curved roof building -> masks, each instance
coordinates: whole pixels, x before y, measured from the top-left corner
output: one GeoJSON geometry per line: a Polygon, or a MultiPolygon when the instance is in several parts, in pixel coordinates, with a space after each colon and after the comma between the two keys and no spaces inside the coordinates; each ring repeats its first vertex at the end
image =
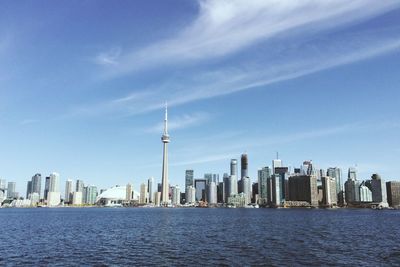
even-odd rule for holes
{"type": "MultiPolygon", "coordinates": [[[[96,204],[98,204],[108,206],[120,205],[123,203],[122,202],[126,201],[126,186],[114,186],[101,193],[101,194],[97,196],[96,200],[96,204]]],[[[139,198],[139,194],[137,191],[133,191],[133,199],[136,200],[139,198]]]]}

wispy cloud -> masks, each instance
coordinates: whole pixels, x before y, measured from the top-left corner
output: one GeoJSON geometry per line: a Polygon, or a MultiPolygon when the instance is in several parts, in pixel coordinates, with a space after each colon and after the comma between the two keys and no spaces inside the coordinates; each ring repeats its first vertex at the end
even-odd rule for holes
{"type": "Polygon", "coordinates": [[[105,52],[102,52],[95,57],[95,61],[97,64],[109,66],[114,66],[118,64],[118,61],[121,54],[121,48],[119,47],[115,47],[105,52]]]}
{"type": "Polygon", "coordinates": [[[83,111],[88,114],[121,113],[125,115],[134,115],[161,109],[165,98],[172,106],[224,95],[301,77],[331,68],[356,62],[400,50],[400,36],[398,28],[384,29],[380,32],[354,32],[339,34],[333,38],[316,38],[314,33],[327,33],[329,29],[341,27],[377,16],[399,7],[400,1],[390,1],[357,0],[349,2],[344,0],[326,1],[307,0],[299,2],[291,1],[226,1],[199,1],[199,13],[193,22],[170,38],[131,52],[124,52],[120,49],[113,49],[97,56],[98,62],[104,66],[105,75],[109,78],[137,71],[172,64],[189,64],[196,63],[195,67],[179,70],[179,77],[168,81],[161,79],[145,89],[134,88],[133,93],[90,106],[79,108],[77,114],[83,111]],[[228,57],[251,48],[256,45],[263,47],[266,52],[248,56],[230,63],[228,57]],[[209,65],[203,68],[198,63],[204,59],[222,63],[209,65]]]}
{"type": "MultiPolygon", "coordinates": [[[[171,118],[168,123],[168,129],[171,130],[175,130],[187,128],[193,126],[197,126],[203,123],[208,120],[209,120],[210,117],[208,113],[200,112],[202,113],[186,114],[184,115],[171,118]]],[[[158,123],[158,124],[154,126],[147,129],[146,128],[146,132],[153,133],[158,133],[162,132],[164,126],[163,123],[158,123]]]]}
{"type": "Polygon", "coordinates": [[[156,67],[160,65],[193,62],[206,59],[213,59],[235,53],[251,46],[272,38],[297,31],[317,31],[341,26],[353,22],[357,22],[381,14],[399,6],[399,1],[354,0],[350,2],[345,0],[331,0],[321,1],[313,0],[297,1],[256,0],[243,2],[239,0],[229,1],[225,0],[217,1],[206,1],[199,1],[199,12],[197,17],[185,28],[177,32],[175,36],[152,44],[147,47],[120,55],[120,50],[102,53],[96,56],[100,65],[104,63],[114,65],[118,62],[118,67],[114,66],[107,71],[111,77],[143,69],[156,67]]]}
{"type": "Polygon", "coordinates": [[[174,162],[169,165],[171,166],[188,166],[206,163],[215,162],[226,160],[236,157],[237,157],[237,154],[236,154],[230,153],[232,154],[219,154],[210,156],[202,157],[191,160],[174,162]]]}

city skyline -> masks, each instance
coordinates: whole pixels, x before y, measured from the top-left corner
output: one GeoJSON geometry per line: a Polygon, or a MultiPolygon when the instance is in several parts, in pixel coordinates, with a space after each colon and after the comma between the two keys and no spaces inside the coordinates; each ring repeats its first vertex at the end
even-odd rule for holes
{"type": "Polygon", "coordinates": [[[162,154],[158,139],[163,126],[160,119],[166,99],[170,107],[169,129],[175,138],[169,149],[169,176],[171,185],[183,185],[185,169],[195,169],[196,174],[228,172],[230,158],[238,159],[245,151],[249,156],[249,176],[253,182],[260,167],[271,166],[270,161],[278,151],[285,165],[294,167],[305,160],[313,160],[321,168],[358,166],[359,176],[365,179],[377,172],[387,180],[399,180],[397,163],[400,159],[400,144],[397,138],[400,132],[398,79],[400,38],[398,30],[400,11],[398,2],[355,1],[352,5],[345,5],[346,1],[320,1],[314,11],[306,8],[315,1],[279,4],[265,1],[254,1],[247,5],[234,1],[187,1],[176,0],[166,3],[160,2],[157,10],[145,1],[111,4],[106,2],[17,4],[12,2],[2,2],[0,34],[0,122],[2,126],[1,150],[4,154],[0,163],[0,178],[16,182],[16,192],[25,192],[27,179],[40,172],[43,178],[53,172],[59,173],[61,186],[68,179],[80,179],[104,189],[116,184],[133,183],[136,189],[151,176],[161,182],[162,154]]]}

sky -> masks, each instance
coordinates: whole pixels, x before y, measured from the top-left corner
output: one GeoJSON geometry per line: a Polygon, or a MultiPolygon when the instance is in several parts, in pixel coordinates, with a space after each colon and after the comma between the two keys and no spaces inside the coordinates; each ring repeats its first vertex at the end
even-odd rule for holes
{"type": "Polygon", "coordinates": [[[170,142],[169,146],[170,184],[184,187],[185,169],[194,169],[195,178],[202,178],[205,172],[222,174],[229,171],[230,160],[247,152],[249,159],[249,173],[253,182],[257,180],[257,169],[270,165],[277,152],[285,165],[298,168],[304,160],[311,160],[318,168],[341,167],[346,175],[347,168],[357,166],[360,179],[368,179],[374,173],[378,173],[386,180],[400,180],[400,1],[352,0],[299,1],[255,0],[197,0],[77,1],[73,0],[45,1],[0,1],[0,177],[17,183],[17,190],[24,196],[27,182],[37,172],[47,177],[52,171],[60,173],[62,193],[66,179],[82,179],[85,183],[104,188],[132,183],[136,189],[151,176],[161,183],[162,147],[161,139],[164,113],[164,102],[168,102],[170,142]]]}

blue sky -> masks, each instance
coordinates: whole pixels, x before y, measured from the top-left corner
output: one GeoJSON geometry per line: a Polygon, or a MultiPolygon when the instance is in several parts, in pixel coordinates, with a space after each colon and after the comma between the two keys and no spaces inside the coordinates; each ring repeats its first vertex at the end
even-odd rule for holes
{"type": "Polygon", "coordinates": [[[251,179],[255,182],[257,169],[270,164],[278,150],[285,165],[297,166],[309,158],[319,167],[339,166],[344,169],[357,164],[361,179],[366,179],[377,171],[386,180],[399,180],[400,136],[400,1],[394,1],[276,1],[193,1],[181,0],[153,1],[1,1],[0,6],[0,147],[0,178],[16,182],[18,191],[25,194],[27,180],[38,171],[44,176],[54,171],[60,172],[62,191],[65,179],[81,179],[100,188],[132,182],[138,190],[139,184],[152,175],[160,183],[162,152],[161,138],[164,102],[168,100],[170,121],[170,182],[184,186],[184,169],[194,169],[196,178],[208,172],[219,173],[228,172],[230,158],[239,158],[241,153],[248,152],[251,179]]]}

